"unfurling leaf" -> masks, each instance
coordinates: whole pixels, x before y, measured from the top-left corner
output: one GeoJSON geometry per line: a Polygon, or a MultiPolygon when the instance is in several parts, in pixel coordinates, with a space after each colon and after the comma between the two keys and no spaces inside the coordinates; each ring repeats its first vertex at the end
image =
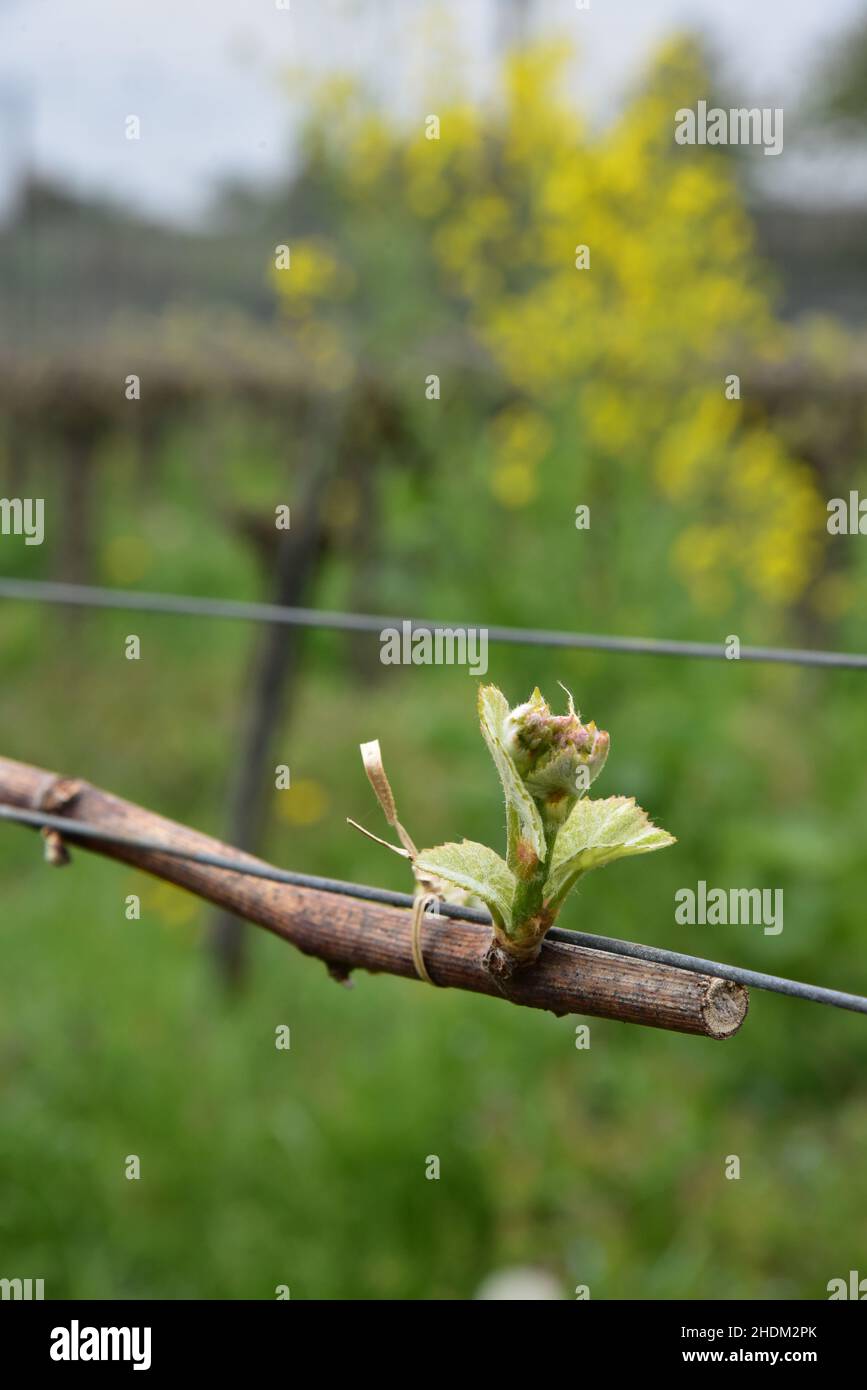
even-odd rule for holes
{"type": "Polygon", "coordinates": [[[515,877],[505,861],[492,849],[480,843],[464,840],[460,843],[448,843],[420,852],[415,862],[416,870],[444,880],[480,898],[488,907],[495,921],[508,928],[512,923],[512,905],[516,883],[515,877]]]}
{"type": "Polygon", "coordinates": [[[555,906],[561,901],[578,877],[592,869],[602,867],[620,858],[654,851],[674,843],[674,837],[654,825],[633,798],[615,796],[602,800],[581,799],[577,802],[558,835],[544,892],[546,902],[555,906]]]}
{"type": "MultiPolygon", "coordinates": [[[[519,772],[511,753],[506,745],[506,723],[510,713],[507,700],[495,686],[481,687],[479,694],[479,713],[482,732],[498,772],[506,800],[507,814],[511,823],[516,823],[518,835],[539,862],[544,862],[546,855],[546,841],[540,813],[519,772]]],[[[513,847],[510,833],[510,852],[513,847]]]]}

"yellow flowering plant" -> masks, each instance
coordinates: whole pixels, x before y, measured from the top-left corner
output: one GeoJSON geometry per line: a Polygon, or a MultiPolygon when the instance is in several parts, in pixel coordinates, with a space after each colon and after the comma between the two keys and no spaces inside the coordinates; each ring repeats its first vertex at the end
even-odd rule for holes
{"type": "Polygon", "coordinates": [[[299,276],[278,276],[281,299],[304,348],[315,322],[335,334],[328,354],[315,354],[326,380],[343,380],[335,360],[384,364],[390,380],[439,358],[425,343],[452,342],[459,361],[473,364],[488,489],[495,504],[512,512],[542,505],[557,453],[568,451],[634,496],[640,485],[672,525],[665,562],[688,602],[702,611],[725,609],[741,593],[772,613],[804,598],[820,567],[822,502],[813,470],[797,457],[790,438],[725,384],[730,374],[782,360],[791,343],[777,319],[732,160],[724,150],[675,146],[672,111],[709,89],[709,74],[695,41],[675,37],[663,45],[616,120],[602,131],[589,128],[564,90],[572,49],[557,41],[528,45],[504,59],[497,100],[472,104],[446,65],[432,84],[436,131],[421,121],[408,128],[373,107],[357,85],[330,83],[323,91],[307,138],[312,159],[328,180],[328,204],[339,211],[326,234],[298,241],[299,276]]]}

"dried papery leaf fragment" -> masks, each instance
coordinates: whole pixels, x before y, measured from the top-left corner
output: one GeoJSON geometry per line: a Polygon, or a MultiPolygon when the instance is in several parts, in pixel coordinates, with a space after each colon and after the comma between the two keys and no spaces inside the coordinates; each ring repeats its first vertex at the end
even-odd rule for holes
{"type": "Polygon", "coordinates": [[[368,838],[406,859],[412,859],[412,856],[408,850],[400,846],[395,845],[370,831],[352,818],[347,817],[347,823],[364,835],[368,838]]]}
{"type": "Polygon", "coordinates": [[[393,793],[384,768],[379,741],[373,740],[360,745],[365,770],[387,821],[397,832],[402,844],[411,857],[415,858],[417,850],[412,840],[398,819],[393,793]]]}
{"type": "MultiPolygon", "coordinates": [[[[464,887],[445,877],[440,877],[436,871],[420,863],[416,846],[397,816],[395,799],[385,771],[379,741],[373,740],[360,745],[365,770],[387,821],[397,832],[403,848],[388,843],[348,817],[348,823],[370,838],[409,860],[411,865],[415,882],[415,898],[412,918],[411,945],[414,964],[419,977],[428,983],[434,984],[424,962],[421,938],[424,914],[440,901],[463,903],[473,901],[472,896],[464,887]]],[[[485,851],[493,856],[494,851],[485,851]]]]}

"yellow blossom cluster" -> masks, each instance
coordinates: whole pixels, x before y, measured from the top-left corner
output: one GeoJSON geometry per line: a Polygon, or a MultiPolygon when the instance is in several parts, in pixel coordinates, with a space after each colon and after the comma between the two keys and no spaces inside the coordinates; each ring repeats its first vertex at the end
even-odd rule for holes
{"type": "MultiPolygon", "coordinates": [[[[643,467],[663,506],[677,519],[670,565],[697,603],[724,602],[734,582],[773,605],[797,601],[814,576],[825,511],[811,474],[756,411],[747,411],[750,363],[779,357],[784,348],[728,153],[711,148],[685,148],[674,143],[674,111],[707,91],[707,79],[694,44],[674,40],[663,48],[647,77],[610,128],[595,133],[584,124],[565,90],[571,54],[563,45],[540,44],[511,57],[504,66],[500,99],[481,106],[459,99],[410,131],[388,123],[342,89],[327,151],[343,171],[349,205],[391,207],[412,226],[456,322],[507,388],[512,403],[487,422],[490,491],[503,507],[527,507],[543,489],[546,461],[565,420],[583,449],[613,468],[643,467]]],[[[323,247],[305,246],[296,272],[277,278],[287,304],[309,315],[319,299],[364,291],[353,275],[350,242],[342,265],[323,247]]]]}

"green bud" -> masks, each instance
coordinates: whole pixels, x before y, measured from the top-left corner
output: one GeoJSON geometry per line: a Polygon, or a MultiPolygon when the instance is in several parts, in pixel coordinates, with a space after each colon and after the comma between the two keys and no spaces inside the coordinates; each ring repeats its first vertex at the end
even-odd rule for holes
{"type": "Polygon", "coordinates": [[[561,825],[575,804],[602,770],[608,754],[610,741],[608,733],[597,728],[594,722],[583,724],[570,694],[568,712],[562,715],[554,715],[537,687],[528,701],[511,710],[504,723],[503,740],[523,781],[540,810],[547,825],[561,825]]]}

